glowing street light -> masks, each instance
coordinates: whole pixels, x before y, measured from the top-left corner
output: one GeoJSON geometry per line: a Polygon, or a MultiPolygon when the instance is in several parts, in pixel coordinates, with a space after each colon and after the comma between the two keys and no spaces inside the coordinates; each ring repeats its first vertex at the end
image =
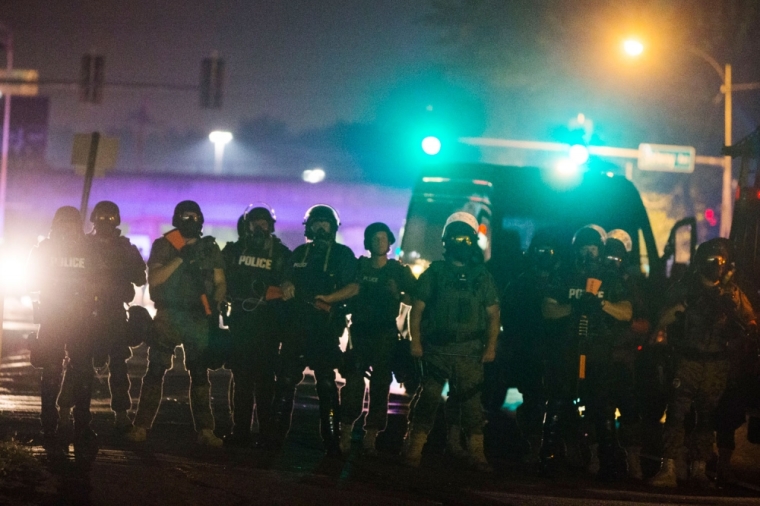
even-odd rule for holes
{"type": "Polygon", "coordinates": [[[570,147],[568,154],[570,160],[577,166],[583,165],[588,161],[589,157],[589,151],[587,147],[579,144],[575,144],[570,147]]]}
{"type": "Polygon", "coordinates": [[[225,146],[232,141],[233,137],[232,133],[228,131],[212,131],[209,135],[209,139],[214,145],[215,153],[214,174],[222,174],[222,164],[225,146]]]}
{"type": "Polygon", "coordinates": [[[434,156],[440,152],[441,148],[441,141],[437,137],[433,136],[428,136],[423,139],[421,145],[422,149],[427,155],[434,156]]]}
{"type": "Polygon", "coordinates": [[[326,174],[322,168],[318,167],[317,168],[304,170],[302,174],[302,179],[306,182],[314,184],[322,182],[325,178],[326,174]]]}
{"type": "Polygon", "coordinates": [[[630,56],[635,57],[639,56],[643,53],[644,49],[644,45],[641,41],[636,39],[631,38],[627,39],[623,42],[623,51],[630,56]]]}

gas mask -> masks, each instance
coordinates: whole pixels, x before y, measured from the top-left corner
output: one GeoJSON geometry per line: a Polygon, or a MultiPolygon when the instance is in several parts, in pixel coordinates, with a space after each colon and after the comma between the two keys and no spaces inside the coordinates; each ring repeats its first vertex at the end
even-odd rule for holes
{"type": "Polygon", "coordinates": [[[202,223],[200,223],[200,218],[196,215],[184,215],[180,217],[179,225],[177,227],[182,237],[188,239],[201,237],[202,227],[202,223]]]}
{"type": "Polygon", "coordinates": [[[117,225],[116,224],[117,220],[116,216],[110,215],[101,215],[96,217],[93,225],[97,235],[110,236],[115,234],[117,225]]]}
{"type": "Polygon", "coordinates": [[[260,248],[264,246],[266,242],[270,235],[268,230],[266,230],[250,222],[246,237],[246,243],[252,247],[256,248],[260,248]]]}
{"type": "Polygon", "coordinates": [[[535,252],[535,264],[538,269],[544,271],[549,271],[553,269],[555,264],[555,253],[554,249],[549,246],[540,246],[534,250],[535,252]]]}
{"type": "Polygon", "coordinates": [[[473,255],[472,249],[474,245],[473,238],[465,234],[460,236],[448,237],[446,241],[445,255],[448,260],[464,263],[468,263],[472,259],[473,255]]]}
{"type": "Polygon", "coordinates": [[[699,270],[700,273],[704,278],[712,283],[716,284],[721,281],[722,277],[726,274],[727,266],[727,262],[725,257],[717,255],[707,257],[704,261],[700,263],[699,270]]]}

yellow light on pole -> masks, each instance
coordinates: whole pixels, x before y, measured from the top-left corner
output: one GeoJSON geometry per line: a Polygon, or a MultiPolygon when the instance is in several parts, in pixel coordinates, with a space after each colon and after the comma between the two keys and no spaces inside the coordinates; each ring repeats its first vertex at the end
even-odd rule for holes
{"type": "Polygon", "coordinates": [[[638,57],[643,53],[644,49],[644,45],[640,40],[632,38],[628,38],[623,43],[623,48],[624,52],[630,56],[634,57],[638,57]]]}

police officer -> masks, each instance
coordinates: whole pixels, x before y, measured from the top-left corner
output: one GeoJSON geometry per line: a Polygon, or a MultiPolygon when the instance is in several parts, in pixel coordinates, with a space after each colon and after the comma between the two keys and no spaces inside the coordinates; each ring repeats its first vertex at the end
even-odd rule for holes
{"type": "Polygon", "coordinates": [[[42,368],[41,393],[41,421],[43,433],[43,445],[51,456],[63,450],[57,438],[59,415],[56,403],[62,382],[63,359],[68,356],[68,374],[71,385],[74,422],[74,446],[93,444],[97,436],[90,427],[91,417],[90,408],[92,384],[94,375],[92,334],[90,330],[92,315],[96,308],[94,286],[97,260],[84,236],[79,210],[66,205],[56,211],[49,236],[35,247],[30,254],[30,271],[32,275],[31,291],[39,293],[39,332],[37,341],[33,343],[30,358],[33,366],[42,368]]]}
{"type": "MultiPolygon", "coordinates": [[[[128,343],[129,339],[126,315],[124,304],[132,301],[135,295],[134,286],[143,286],[146,281],[146,266],[137,248],[125,237],[121,237],[121,231],[117,228],[120,224],[120,211],[117,205],[110,201],[101,201],[96,204],[90,216],[90,220],[94,227],[93,232],[86,237],[93,251],[100,258],[100,267],[97,276],[97,311],[94,318],[95,346],[96,362],[102,363],[107,357],[109,368],[109,386],[111,394],[111,408],[115,416],[115,427],[119,430],[128,430],[132,425],[127,413],[131,408],[130,383],[126,361],[133,355],[128,343]]],[[[61,423],[69,419],[71,404],[69,374],[66,373],[58,402],[61,412],[61,423]]]]}
{"type": "Polygon", "coordinates": [[[483,448],[483,428],[484,422],[481,401],[483,377],[483,364],[494,361],[500,324],[499,302],[495,281],[483,263],[483,255],[477,243],[478,222],[474,216],[466,212],[456,212],[448,218],[443,229],[444,261],[436,261],[421,275],[414,291],[410,325],[412,355],[424,359],[424,377],[407,442],[405,461],[408,466],[417,467],[421,463],[422,450],[432,429],[442,390],[447,380],[455,385],[461,426],[467,435],[467,442],[470,464],[481,472],[490,470],[483,448]]]}
{"type": "Polygon", "coordinates": [[[522,433],[527,440],[529,451],[523,456],[526,463],[537,463],[542,437],[542,428],[546,402],[546,396],[544,383],[545,329],[545,324],[541,311],[541,305],[547,289],[550,277],[555,273],[560,261],[559,242],[551,230],[538,230],[531,241],[527,254],[528,269],[513,282],[509,284],[504,294],[503,307],[504,336],[509,353],[509,360],[505,367],[510,377],[507,385],[499,391],[499,409],[506,394],[506,386],[515,386],[523,396],[523,401],[517,411],[517,420],[522,433]]]}
{"type": "Polygon", "coordinates": [[[619,413],[620,440],[626,451],[628,476],[636,480],[642,480],[642,471],[640,463],[642,422],[639,398],[648,393],[637,387],[635,374],[637,357],[639,351],[648,338],[651,326],[649,321],[645,298],[644,278],[636,268],[630,264],[630,255],[633,245],[629,234],[620,228],[608,232],[604,250],[604,263],[611,269],[619,274],[630,296],[633,314],[631,323],[623,322],[616,327],[618,332],[613,350],[614,391],[613,398],[619,413]]]}
{"type": "Polygon", "coordinates": [[[232,339],[232,352],[228,364],[232,371],[234,384],[232,398],[234,428],[232,433],[224,442],[233,445],[245,445],[249,444],[254,401],[259,425],[259,444],[265,446],[274,440],[274,415],[273,411],[275,372],[282,331],[282,301],[280,287],[291,252],[274,234],[276,218],[273,209],[265,203],[250,205],[243,215],[238,241],[227,244],[222,252],[225,263],[228,297],[232,304],[229,322],[232,339]]]}
{"type": "Polygon", "coordinates": [[[749,300],[732,279],[734,272],[730,244],[727,239],[717,238],[701,244],[697,250],[693,264],[695,268],[673,287],[668,297],[668,304],[658,324],[657,331],[667,330],[668,343],[673,347],[676,360],[672,396],[668,406],[664,434],[664,451],[660,471],[650,480],[650,484],[661,487],[677,487],[676,459],[684,443],[684,419],[693,407],[696,416],[696,424],[690,436],[691,455],[690,480],[699,486],[710,487],[711,482],[705,473],[706,461],[711,457],[715,440],[712,423],[712,416],[727,385],[730,363],[727,351],[729,342],[747,332],[756,333],[755,316],[749,300]]]}
{"type": "Polygon", "coordinates": [[[193,201],[182,201],[175,207],[172,224],[175,228],[154,241],[148,263],[148,282],[157,311],[149,343],[149,365],[143,380],[139,403],[132,430],[127,434],[130,440],[138,442],[145,440],[147,431],[151,427],[161,402],[164,375],[172,366],[175,346],[183,345],[186,368],[191,376],[190,403],[199,445],[221,446],[223,441],[214,435],[214,421],[210,405],[210,386],[208,376],[207,355],[210,319],[215,307],[219,311],[227,293],[223,259],[214,238],[210,236],[201,237],[204,218],[199,205],[193,201]]]}
{"type": "MultiPolygon", "coordinates": [[[[612,398],[611,380],[614,371],[611,365],[612,351],[620,322],[630,322],[632,315],[632,305],[620,277],[601,262],[606,234],[601,227],[590,225],[577,230],[573,238],[574,263],[569,268],[557,273],[550,282],[542,307],[542,313],[550,327],[547,336],[547,378],[549,398],[544,426],[544,439],[540,454],[542,472],[553,472],[562,448],[562,438],[578,420],[573,400],[580,398],[585,407],[585,415],[594,436],[590,445],[591,458],[588,467],[589,472],[602,478],[615,477],[617,445],[615,429],[615,407],[612,398]]],[[[575,441],[569,440],[569,444],[574,447],[575,441]]]]}
{"type": "Polygon", "coordinates": [[[283,430],[289,423],[295,386],[302,380],[304,366],[308,366],[314,371],[319,401],[321,434],[328,454],[337,456],[340,452],[339,403],[338,390],[335,380],[335,369],[339,367],[342,359],[338,341],[345,328],[345,315],[337,310],[333,295],[350,283],[354,282],[356,277],[356,258],[348,247],[336,242],[336,234],[340,224],[338,213],[329,205],[319,204],[308,209],[304,217],[305,235],[308,242],[295,249],[291,257],[282,288],[286,300],[295,299],[292,309],[293,338],[284,343],[281,352],[282,370],[278,377],[278,417],[283,430]]]}
{"type": "Polygon", "coordinates": [[[364,232],[364,247],[370,254],[369,258],[359,257],[356,280],[335,297],[322,297],[328,304],[344,297],[359,295],[351,302],[351,316],[350,339],[346,354],[345,367],[341,370],[346,382],[341,392],[341,416],[342,430],[340,448],[344,454],[350,450],[352,430],[363,409],[365,389],[365,377],[369,377],[369,410],[365,420],[363,446],[364,453],[371,456],[377,454],[376,439],[379,432],[385,429],[388,415],[388,398],[393,377],[391,365],[392,354],[399,337],[396,319],[399,315],[400,303],[411,304],[409,298],[415,279],[409,267],[387,257],[388,253],[395,240],[393,233],[385,223],[377,222],[369,225],[364,232]]]}

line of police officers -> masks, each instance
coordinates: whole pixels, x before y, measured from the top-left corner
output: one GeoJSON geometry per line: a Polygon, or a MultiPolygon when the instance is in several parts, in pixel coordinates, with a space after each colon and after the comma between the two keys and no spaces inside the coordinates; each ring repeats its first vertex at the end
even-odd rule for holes
{"type": "MultiPolygon", "coordinates": [[[[190,404],[199,445],[250,445],[254,411],[259,429],[256,446],[275,450],[283,443],[290,426],[295,391],[307,366],[315,372],[321,432],[327,454],[340,455],[350,452],[352,429],[364,409],[365,378],[369,380],[369,407],[362,446],[364,454],[376,455],[376,439],[387,423],[389,387],[400,362],[414,364],[417,374],[404,374],[407,389],[415,394],[404,453],[405,464],[419,467],[445,384],[450,385],[446,413],[450,452],[481,472],[491,470],[484,451],[484,411],[494,399],[499,408],[508,386],[517,386],[525,398],[517,417],[527,445],[525,462],[538,463],[543,473],[557,472],[560,461],[581,462],[598,478],[616,478],[619,439],[625,444],[628,474],[641,480],[640,461],[642,404],[630,351],[649,334],[645,297],[626,260],[633,243],[623,230],[607,233],[593,224],[578,230],[573,239],[571,260],[563,260],[556,233],[536,232],[527,255],[530,265],[500,293],[495,281],[478,244],[478,220],[463,211],[450,216],[443,229],[444,261],[433,262],[417,281],[407,267],[387,257],[395,238],[386,224],[373,222],[365,231],[364,245],[370,256],[356,259],[350,249],[335,240],[341,219],[332,207],[318,204],[307,211],[304,220],[306,243],[291,251],[274,235],[276,214],[267,204],[251,205],[238,220],[238,239],[220,251],[213,237],[202,235],[204,215],[195,201],[179,202],[172,218],[173,229],[154,241],[147,264],[147,280],[156,309],[153,321],[140,305],[127,308],[136,287],[146,283],[146,266],[135,247],[119,233],[119,209],[113,202],[98,202],[89,218],[95,229],[85,236],[79,212],[70,206],[57,210],[49,236],[34,249],[30,260],[39,297],[39,335],[30,348],[32,364],[43,369],[41,386],[43,443],[52,455],[74,442],[75,450],[96,446],[89,407],[95,367],[108,364],[115,424],[133,443],[145,440],[161,404],[164,374],[171,368],[176,347],[181,345],[190,379],[190,404]],[[230,398],[234,426],[224,441],[215,435],[208,372],[225,364],[233,371],[230,398]],[[149,345],[148,364],[133,422],[126,413],[131,407],[126,361],[143,340],[149,345]],[[400,340],[397,320],[401,304],[410,305],[409,340],[400,340]],[[483,368],[498,359],[495,367],[511,372],[488,385],[483,368]],[[338,346],[350,313],[349,346],[344,354],[338,346]],[[340,394],[336,382],[336,368],[347,381],[340,394]],[[229,337],[219,327],[220,319],[228,325],[229,337]],[[616,430],[615,411],[620,410],[620,430],[616,430]],[[403,345],[414,360],[403,360],[403,345]]],[[[693,408],[697,419],[690,436],[691,480],[706,486],[705,463],[712,453],[714,414],[729,381],[728,343],[756,333],[754,314],[746,297],[734,283],[729,243],[714,239],[700,246],[691,272],[673,288],[654,335],[667,335],[677,360],[665,427],[663,464],[652,484],[675,487],[678,474],[676,462],[685,444],[685,418],[693,408]]],[[[742,419],[722,423],[723,474],[728,476],[733,431],[742,419]]]]}

